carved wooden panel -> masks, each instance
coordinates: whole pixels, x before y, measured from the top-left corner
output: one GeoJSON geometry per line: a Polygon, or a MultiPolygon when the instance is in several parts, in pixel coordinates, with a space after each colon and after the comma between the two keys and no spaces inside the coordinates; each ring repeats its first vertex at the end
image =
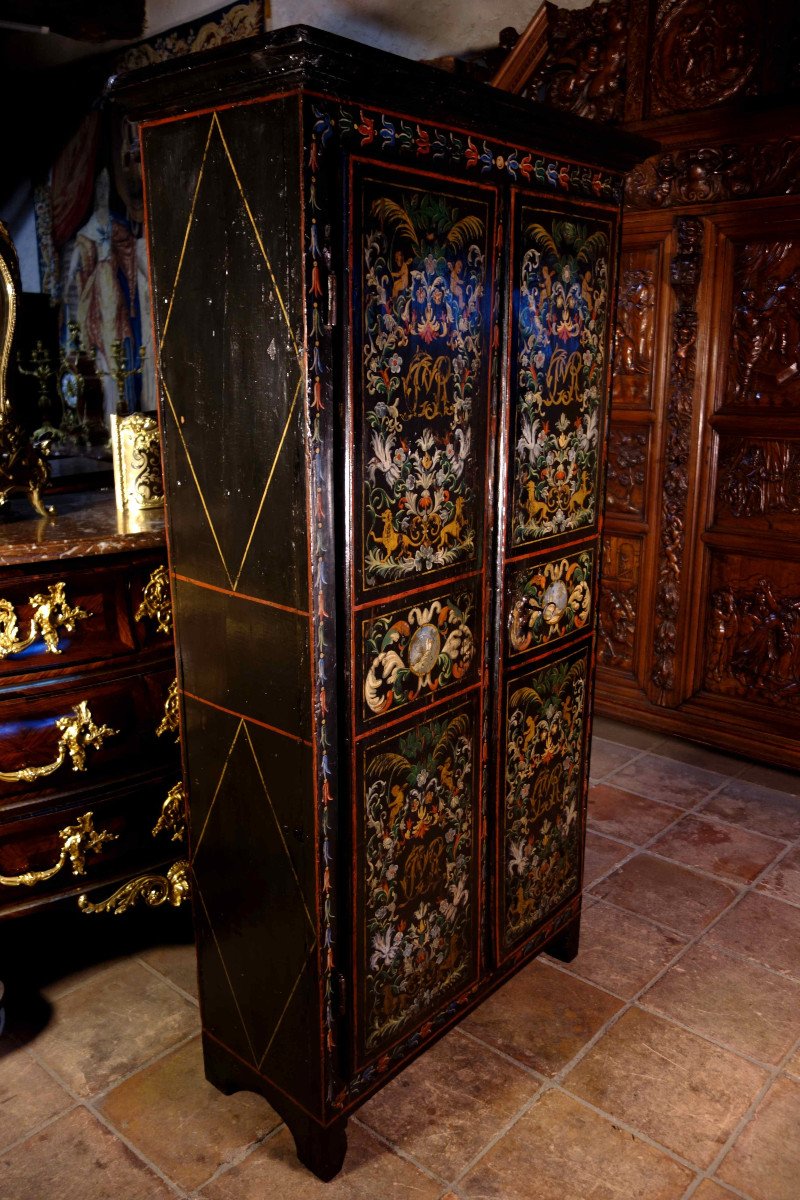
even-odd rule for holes
{"type": "Polygon", "coordinates": [[[600,597],[598,628],[598,661],[602,666],[625,672],[631,672],[633,668],[637,623],[639,585],[642,542],[639,538],[606,535],[603,541],[602,589],[600,597]]]}
{"type": "Polygon", "coordinates": [[[703,256],[703,220],[689,217],[676,219],[677,251],[671,262],[670,279],[677,303],[673,322],[670,373],[665,401],[666,430],[659,554],[655,599],[654,651],[651,678],[662,701],[667,701],[676,684],[675,672],[685,539],[686,509],[690,489],[689,468],[696,362],[696,346],[698,327],[697,299],[703,256]]]}
{"type": "Polygon", "coordinates": [[[652,47],[651,96],[652,115],[702,108],[728,100],[737,95],[755,90],[759,60],[753,50],[760,37],[761,20],[758,7],[745,0],[658,0],[652,47]]]}
{"type": "Polygon", "coordinates": [[[676,148],[649,159],[626,175],[625,204],[626,208],[645,209],[763,196],[775,196],[800,190],[800,143],[793,137],[776,137],[753,142],[718,142],[713,139],[703,139],[693,146],[676,148]]]}
{"type": "Polygon", "coordinates": [[[800,402],[800,240],[786,238],[741,242],[735,245],[733,261],[733,289],[727,381],[723,395],[723,404],[732,407],[783,408],[800,402]]]}
{"type": "Polygon", "coordinates": [[[624,114],[625,98],[628,0],[615,0],[611,3],[595,0],[592,4],[578,11],[571,11],[551,3],[547,4],[549,52],[545,61],[525,88],[525,94],[578,115],[601,121],[621,120],[624,114]]]}
{"type": "Polygon", "coordinates": [[[623,249],[621,259],[614,355],[613,405],[639,409],[649,409],[651,405],[652,373],[656,319],[657,281],[659,261],[659,246],[637,246],[623,249]]]}
{"type": "Polygon", "coordinates": [[[716,494],[716,527],[730,525],[740,532],[744,520],[751,528],[780,531],[794,537],[797,532],[797,516],[800,512],[800,446],[796,441],[773,438],[758,438],[743,436],[721,436],[719,444],[716,494]]]}
{"type": "Polygon", "coordinates": [[[625,515],[644,519],[645,511],[648,450],[650,434],[648,428],[614,421],[610,430],[606,487],[606,515],[625,515]]]}
{"type": "Polygon", "coordinates": [[[800,563],[779,563],[769,558],[752,558],[734,554],[715,554],[712,561],[709,594],[705,624],[702,666],[704,686],[710,692],[755,702],[769,709],[797,711],[800,706],[800,563]]]}

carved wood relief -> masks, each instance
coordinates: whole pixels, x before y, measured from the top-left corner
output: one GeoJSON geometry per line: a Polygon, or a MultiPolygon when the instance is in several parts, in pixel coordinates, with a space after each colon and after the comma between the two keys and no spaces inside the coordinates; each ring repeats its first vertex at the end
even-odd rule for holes
{"type": "Polygon", "coordinates": [[[674,150],[647,160],[626,176],[625,207],[637,209],[664,208],[677,205],[787,194],[800,190],[800,142],[790,136],[751,144],[743,143],[703,144],[674,150]]]}
{"type": "Polygon", "coordinates": [[[620,121],[624,114],[628,0],[613,0],[610,4],[595,0],[588,8],[572,11],[547,3],[549,52],[545,61],[532,77],[525,90],[526,95],[578,115],[602,121],[620,121]]]}
{"type": "Polygon", "coordinates": [[[660,538],[660,549],[655,604],[654,657],[651,679],[658,691],[660,703],[667,701],[675,685],[675,665],[682,565],[685,536],[685,516],[689,487],[689,466],[698,320],[696,302],[702,266],[703,224],[701,219],[692,217],[676,219],[677,251],[671,263],[670,281],[678,301],[673,323],[672,355],[666,407],[666,434],[660,538]]]}
{"type": "Polygon", "coordinates": [[[730,365],[725,402],[732,406],[782,407],[800,399],[800,243],[784,239],[743,243],[738,246],[734,266],[730,365]]]}
{"type": "Polygon", "coordinates": [[[785,565],[778,578],[773,560],[744,560],[737,556],[719,556],[712,571],[713,585],[709,600],[705,631],[704,684],[708,691],[785,708],[800,708],[800,567],[796,564],[785,565]]]}
{"type": "Polygon", "coordinates": [[[739,437],[722,437],[720,441],[716,501],[716,522],[723,522],[727,519],[744,519],[770,529],[781,529],[788,533],[795,533],[797,525],[791,518],[800,513],[800,445],[793,441],[739,437]]]}
{"type": "Polygon", "coordinates": [[[653,358],[656,304],[656,274],[658,262],[658,251],[656,247],[634,247],[624,250],[621,257],[614,358],[613,404],[645,409],[650,407],[651,378],[650,374],[653,358]]]}
{"type": "Polygon", "coordinates": [[[645,514],[645,491],[649,434],[649,429],[633,425],[627,425],[617,422],[611,426],[608,453],[606,492],[606,510],[608,514],[625,514],[643,519],[645,514]]]}
{"type": "Polygon", "coordinates": [[[757,7],[744,0],[658,0],[652,51],[651,96],[652,115],[707,107],[754,89],[757,58],[752,51],[759,37],[761,24],[757,7]]]}
{"type": "Polygon", "coordinates": [[[635,642],[638,602],[638,588],[642,543],[640,539],[606,535],[603,542],[602,586],[598,622],[598,660],[604,666],[627,672],[632,671],[635,642]]]}

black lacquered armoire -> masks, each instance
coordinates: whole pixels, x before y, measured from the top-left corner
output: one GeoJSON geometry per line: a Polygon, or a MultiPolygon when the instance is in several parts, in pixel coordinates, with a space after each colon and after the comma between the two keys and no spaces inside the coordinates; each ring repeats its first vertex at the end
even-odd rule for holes
{"type": "Polygon", "coordinates": [[[542,948],[568,958],[577,950],[611,331],[621,175],[649,146],[414,63],[304,28],[293,28],[121,79],[110,94],[141,127],[167,493],[167,520],[190,818],[192,882],[207,1074],[220,1089],[261,1091],[289,1122],[302,1160],[325,1179],[342,1165],[347,1114],[542,948]]]}

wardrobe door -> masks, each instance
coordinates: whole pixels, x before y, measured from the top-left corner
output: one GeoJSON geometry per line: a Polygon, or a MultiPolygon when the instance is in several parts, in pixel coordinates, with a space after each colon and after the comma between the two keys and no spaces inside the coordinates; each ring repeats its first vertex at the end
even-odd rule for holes
{"type": "Polygon", "coordinates": [[[353,1069],[365,1077],[378,1057],[404,1058],[431,1027],[447,1020],[474,990],[482,970],[484,775],[486,728],[487,549],[491,506],[491,374],[496,194],[493,188],[355,159],[350,164],[349,194],[352,352],[345,448],[349,514],[344,535],[350,568],[347,584],[352,695],[351,723],[353,910],[353,1069]]]}
{"type": "Polygon", "coordinates": [[[561,205],[516,191],[512,196],[507,395],[502,424],[499,489],[503,500],[498,552],[499,638],[499,684],[496,699],[497,740],[494,899],[496,954],[501,963],[531,952],[579,910],[587,780],[587,755],[609,364],[609,318],[616,236],[613,214],[600,209],[561,205]]]}

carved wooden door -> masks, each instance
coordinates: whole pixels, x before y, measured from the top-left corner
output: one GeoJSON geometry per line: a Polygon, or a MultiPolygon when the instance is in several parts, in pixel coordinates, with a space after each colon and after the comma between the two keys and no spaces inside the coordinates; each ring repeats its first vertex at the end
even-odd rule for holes
{"type": "Polygon", "coordinates": [[[797,518],[800,513],[800,213],[795,199],[760,211],[722,213],[710,222],[714,246],[714,305],[708,317],[718,339],[708,384],[709,409],[706,448],[711,464],[703,532],[698,556],[697,627],[693,687],[708,705],[723,705],[726,722],[732,727],[740,723],[754,731],[768,724],[773,736],[794,740],[800,708],[800,548],[797,541],[797,518]]]}
{"type": "Polygon", "coordinates": [[[492,426],[491,373],[497,206],[495,188],[358,160],[351,162],[350,191],[352,298],[351,408],[347,432],[350,511],[346,533],[349,563],[353,809],[354,917],[353,1046],[356,1071],[390,1051],[395,1058],[415,1048],[420,1027],[474,989],[482,969],[484,780],[490,547],[492,426]]]}

